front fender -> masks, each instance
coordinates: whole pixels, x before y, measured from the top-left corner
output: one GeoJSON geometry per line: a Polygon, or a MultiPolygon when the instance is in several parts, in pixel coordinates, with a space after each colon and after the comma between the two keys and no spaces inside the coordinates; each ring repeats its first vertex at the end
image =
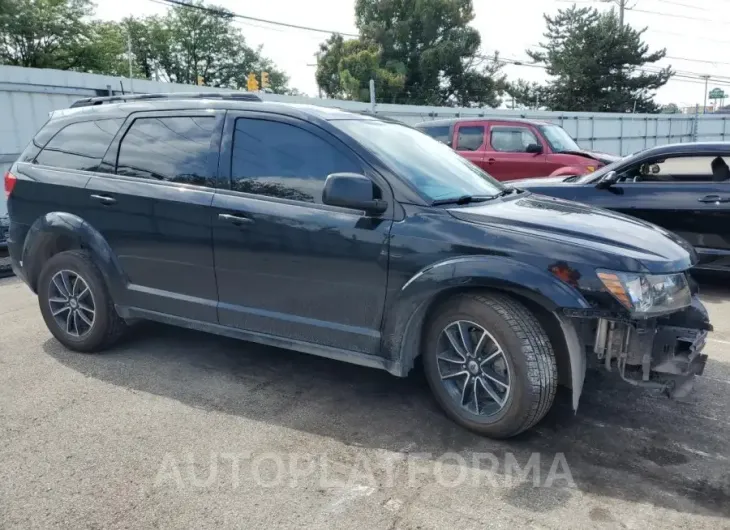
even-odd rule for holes
{"type": "Polygon", "coordinates": [[[391,356],[393,374],[403,376],[412,368],[414,359],[418,356],[424,320],[432,304],[452,292],[478,288],[495,289],[516,294],[538,304],[549,313],[560,314],[564,308],[587,309],[591,306],[576,289],[561,281],[550,273],[526,263],[499,256],[465,256],[442,261],[424,268],[408,280],[397,294],[392,294],[384,320],[383,349],[391,356]]]}
{"type": "Polygon", "coordinates": [[[52,254],[60,238],[65,238],[74,243],[74,248],[82,248],[89,252],[93,261],[99,268],[104,276],[113,298],[117,300],[123,295],[125,282],[122,270],[110,247],[102,235],[87,222],[76,215],[64,212],[50,212],[37,219],[29,229],[22,248],[22,260],[24,272],[29,285],[33,290],[37,290],[37,280],[44,263],[52,254]]]}

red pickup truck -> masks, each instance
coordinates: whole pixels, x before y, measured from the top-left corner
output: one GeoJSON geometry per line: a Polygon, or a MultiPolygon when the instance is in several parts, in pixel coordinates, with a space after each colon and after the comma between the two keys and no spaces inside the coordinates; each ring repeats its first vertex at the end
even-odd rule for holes
{"type": "Polygon", "coordinates": [[[419,123],[416,128],[449,146],[500,181],[538,177],[584,175],[620,158],[613,155],[586,151],[580,148],[572,137],[560,126],[546,122],[523,119],[478,119],[461,118],[419,123]]]}

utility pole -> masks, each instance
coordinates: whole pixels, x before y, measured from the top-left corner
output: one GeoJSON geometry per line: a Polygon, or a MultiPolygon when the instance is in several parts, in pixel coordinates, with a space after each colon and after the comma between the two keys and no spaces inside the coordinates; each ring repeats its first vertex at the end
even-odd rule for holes
{"type": "Polygon", "coordinates": [[[599,0],[605,2],[609,2],[614,3],[618,5],[619,11],[619,17],[620,27],[624,27],[625,11],[631,8],[627,8],[628,0],[599,0]]]}
{"type": "Polygon", "coordinates": [[[704,92],[704,100],[702,113],[705,114],[706,112],[708,93],[708,82],[710,78],[710,75],[702,75],[701,78],[705,79],[704,92]]]}
{"type": "Polygon", "coordinates": [[[133,67],[132,50],[132,46],[131,33],[128,28],[127,42],[128,50],[129,75],[130,83],[130,92],[134,95],[133,82],[133,67]]]}

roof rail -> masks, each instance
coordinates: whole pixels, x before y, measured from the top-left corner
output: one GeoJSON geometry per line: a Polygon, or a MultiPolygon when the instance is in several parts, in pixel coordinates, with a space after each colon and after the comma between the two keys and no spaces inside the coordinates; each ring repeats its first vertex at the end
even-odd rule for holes
{"type": "Polygon", "coordinates": [[[75,101],[69,108],[74,108],[98,105],[132,101],[142,101],[156,99],[220,99],[244,101],[263,101],[258,95],[248,92],[188,92],[166,93],[153,93],[86,98],[75,101]]]}

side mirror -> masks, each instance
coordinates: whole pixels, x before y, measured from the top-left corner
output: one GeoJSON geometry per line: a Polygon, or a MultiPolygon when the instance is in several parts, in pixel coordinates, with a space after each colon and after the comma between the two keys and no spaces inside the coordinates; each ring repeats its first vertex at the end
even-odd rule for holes
{"type": "Polygon", "coordinates": [[[595,187],[598,189],[607,189],[609,188],[618,181],[619,177],[618,173],[615,171],[610,171],[602,177],[596,184],[595,187]]]}
{"type": "Polygon", "coordinates": [[[386,211],[388,206],[388,202],[376,197],[376,189],[373,181],[362,175],[351,173],[337,173],[328,175],[322,195],[322,203],[330,205],[362,210],[372,214],[380,214],[386,211]]]}
{"type": "Polygon", "coordinates": [[[541,144],[531,143],[533,144],[529,144],[526,148],[526,153],[536,154],[540,154],[543,152],[543,148],[541,144]]]}

